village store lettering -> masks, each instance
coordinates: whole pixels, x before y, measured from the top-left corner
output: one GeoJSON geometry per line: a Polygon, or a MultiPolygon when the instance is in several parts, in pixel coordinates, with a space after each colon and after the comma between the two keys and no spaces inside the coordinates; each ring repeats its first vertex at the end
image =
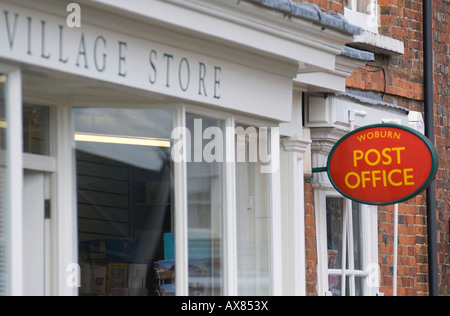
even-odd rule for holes
{"type": "Polygon", "coordinates": [[[424,191],[434,177],[437,170],[437,160],[434,148],[427,139],[413,130],[405,127],[386,125],[374,125],[356,131],[343,138],[333,149],[330,155],[327,169],[330,180],[337,190],[351,199],[365,204],[384,205],[396,203],[410,198],[424,191]]]}
{"type": "MultiPolygon", "coordinates": [[[[63,24],[56,24],[40,19],[6,10],[2,10],[1,15],[3,28],[0,32],[0,39],[7,43],[6,47],[0,47],[0,51],[6,49],[10,52],[24,54],[31,57],[38,57],[41,61],[56,62],[61,66],[71,66],[77,69],[84,69],[88,72],[93,70],[99,74],[111,74],[122,79],[130,76],[130,71],[137,71],[128,67],[129,61],[135,56],[130,56],[132,48],[127,40],[110,39],[106,36],[99,34],[93,36],[84,31],[69,29],[63,24]]],[[[168,89],[177,89],[178,92],[195,94],[202,97],[217,100],[221,100],[221,82],[222,68],[202,61],[194,61],[184,56],[178,56],[172,52],[149,49],[145,60],[140,61],[142,66],[138,71],[147,71],[145,84],[149,86],[156,86],[168,89]]]]}

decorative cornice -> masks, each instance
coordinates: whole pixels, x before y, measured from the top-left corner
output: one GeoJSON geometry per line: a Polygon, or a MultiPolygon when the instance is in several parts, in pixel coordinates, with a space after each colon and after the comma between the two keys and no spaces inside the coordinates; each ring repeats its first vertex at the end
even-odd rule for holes
{"type": "Polygon", "coordinates": [[[288,138],[287,138],[283,140],[284,149],[289,152],[294,152],[300,154],[304,154],[307,150],[309,145],[310,146],[312,142],[312,141],[308,139],[288,138]]]}

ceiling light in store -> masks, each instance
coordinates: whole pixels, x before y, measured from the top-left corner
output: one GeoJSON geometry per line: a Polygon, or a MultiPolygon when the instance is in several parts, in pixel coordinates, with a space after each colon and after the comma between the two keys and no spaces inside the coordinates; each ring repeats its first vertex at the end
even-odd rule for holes
{"type": "Polygon", "coordinates": [[[129,145],[140,146],[155,147],[170,148],[171,144],[170,140],[166,139],[152,138],[140,137],[136,137],[117,135],[92,134],[90,133],[81,133],[77,132],[74,137],[75,141],[80,142],[102,143],[111,144],[129,145]]]}

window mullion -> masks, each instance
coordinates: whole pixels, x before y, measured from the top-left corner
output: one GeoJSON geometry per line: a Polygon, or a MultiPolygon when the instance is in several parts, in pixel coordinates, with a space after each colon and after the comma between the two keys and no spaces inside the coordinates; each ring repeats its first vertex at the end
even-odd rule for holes
{"type": "Polygon", "coordinates": [[[271,156],[270,167],[265,171],[270,173],[270,179],[271,205],[270,210],[271,226],[272,265],[271,269],[272,275],[272,293],[274,296],[278,296],[282,295],[282,248],[281,231],[282,227],[281,210],[281,174],[279,168],[280,158],[279,154],[280,142],[280,133],[278,128],[272,128],[270,131],[270,148],[271,156]]]}
{"type": "Polygon", "coordinates": [[[10,244],[9,249],[11,261],[10,262],[10,276],[9,280],[10,286],[10,293],[14,296],[21,296],[23,293],[23,273],[25,266],[25,262],[23,262],[22,225],[22,198],[23,176],[23,168],[22,153],[23,149],[22,128],[22,79],[20,70],[15,69],[7,74],[8,78],[6,88],[6,116],[8,124],[7,143],[8,148],[7,153],[8,178],[9,182],[8,194],[9,208],[9,237],[11,241],[14,241],[14,245],[10,244]]]}
{"type": "MultiPolygon", "coordinates": [[[[176,270],[175,268],[176,278],[176,296],[188,296],[189,292],[188,245],[188,215],[187,192],[187,152],[185,149],[183,152],[184,157],[181,162],[176,162],[174,167],[175,171],[175,249],[176,270]]],[[[186,127],[186,115],[185,106],[175,112],[175,127],[186,127]]],[[[185,136],[183,139],[183,148],[188,148],[185,136]]]]}
{"type": "Polygon", "coordinates": [[[226,155],[225,171],[226,179],[225,193],[226,203],[224,213],[224,263],[224,294],[228,296],[238,296],[238,288],[237,281],[238,277],[237,266],[237,219],[236,180],[235,146],[235,119],[233,117],[226,120],[226,135],[225,133],[226,155]]]}
{"type": "Polygon", "coordinates": [[[349,217],[348,205],[348,201],[343,208],[342,235],[342,267],[341,288],[341,296],[345,296],[346,294],[346,272],[347,250],[347,243],[348,215],[349,217]]]}

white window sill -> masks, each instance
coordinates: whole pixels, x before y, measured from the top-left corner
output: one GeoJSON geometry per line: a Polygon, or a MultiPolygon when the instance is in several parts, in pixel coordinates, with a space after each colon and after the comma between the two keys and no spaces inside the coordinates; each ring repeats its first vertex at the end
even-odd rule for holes
{"type": "Polygon", "coordinates": [[[365,31],[363,35],[356,36],[354,42],[350,45],[360,49],[367,50],[371,52],[386,55],[403,55],[405,51],[404,46],[404,42],[382,35],[375,33],[365,31]]]}
{"type": "Polygon", "coordinates": [[[373,15],[370,15],[358,12],[345,8],[344,16],[348,21],[350,23],[358,26],[364,29],[364,34],[355,37],[354,41],[350,46],[375,53],[386,55],[404,55],[404,42],[382,35],[378,34],[379,23],[378,18],[373,17],[379,17],[378,6],[373,13],[373,15]]]}

